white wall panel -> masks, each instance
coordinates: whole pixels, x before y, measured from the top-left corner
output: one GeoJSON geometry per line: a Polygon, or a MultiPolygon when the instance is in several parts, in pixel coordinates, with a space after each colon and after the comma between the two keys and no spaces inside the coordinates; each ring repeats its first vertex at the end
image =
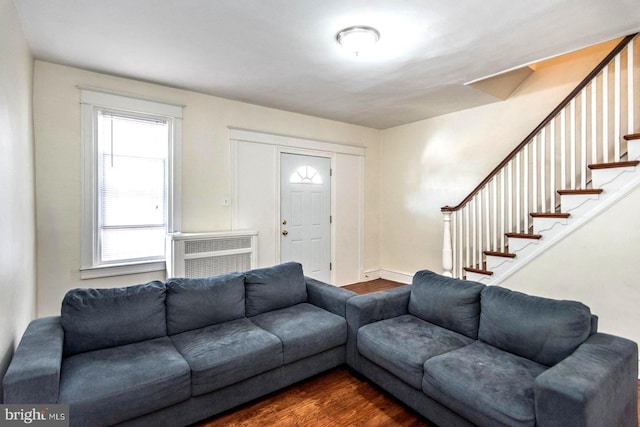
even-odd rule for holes
{"type": "Polygon", "coordinates": [[[336,155],[333,178],[336,183],[334,196],[335,212],[333,233],[335,284],[342,285],[357,282],[362,278],[362,234],[363,230],[362,219],[364,162],[362,157],[347,155],[336,155]]]}
{"type": "Polygon", "coordinates": [[[254,229],[258,231],[258,267],[270,266],[277,263],[276,250],[274,235],[277,231],[273,220],[265,220],[273,218],[276,200],[276,150],[271,146],[247,142],[238,143],[237,183],[237,190],[234,196],[234,210],[237,214],[237,219],[233,225],[233,229],[254,229]]]}

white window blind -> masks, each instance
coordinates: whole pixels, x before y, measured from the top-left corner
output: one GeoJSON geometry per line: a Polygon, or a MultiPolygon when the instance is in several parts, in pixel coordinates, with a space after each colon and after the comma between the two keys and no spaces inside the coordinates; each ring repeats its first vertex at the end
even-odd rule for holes
{"type": "Polygon", "coordinates": [[[169,142],[169,126],[168,121],[121,114],[99,110],[98,115],[98,140],[99,166],[98,183],[99,205],[99,254],[101,263],[154,259],[163,259],[165,254],[166,215],[167,161],[169,142]]]}

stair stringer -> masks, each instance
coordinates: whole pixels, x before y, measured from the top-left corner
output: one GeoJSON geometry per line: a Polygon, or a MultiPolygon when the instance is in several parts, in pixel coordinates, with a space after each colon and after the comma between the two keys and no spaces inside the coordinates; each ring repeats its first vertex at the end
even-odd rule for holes
{"type": "MultiPolygon", "coordinates": [[[[640,186],[640,165],[634,167],[632,171],[628,170],[615,176],[614,182],[609,182],[605,187],[605,191],[599,195],[597,200],[589,199],[590,209],[582,211],[579,215],[569,217],[561,227],[552,227],[550,232],[543,230],[539,232],[543,237],[538,241],[527,245],[527,250],[518,253],[517,257],[504,263],[500,267],[493,271],[493,275],[489,276],[476,274],[467,275],[467,279],[491,285],[498,285],[534,260],[544,252],[602,213],[640,186]]],[[[592,171],[596,173],[600,171],[592,171]]]]}

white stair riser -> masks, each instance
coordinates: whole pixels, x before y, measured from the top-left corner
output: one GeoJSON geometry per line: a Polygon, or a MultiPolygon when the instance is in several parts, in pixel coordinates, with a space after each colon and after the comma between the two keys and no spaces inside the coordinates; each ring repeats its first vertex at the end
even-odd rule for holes
{"type": "Polygon", "coordinates": [[[506,267],[510,266],[515,262],[515,258],[510,258],[497,256],[487,255],[486,260],[487,270],[494,272],[494,275],[499,274],[500,270],[506,267]]]}
{"type": "Polygon", "coordinates": [[[566,195],[561,195],[561,208],[563,212],[571,214],[571,217],[579,217],[581,216],[597,205],[600,195],[596,194],[568,194],[566,195]]]}
{"type": "Polygon", "coordinates": [[[600,169],[592,170],[592,178],[593,188],[600,188],[606,191],[613,191],[618,189],[625,185],[629,180],[633,179],[637,167],[631,166],[628,167],[618,168],[600,169]]]}
{"type": "Polygon", "coordinates": [[[640,160],[640,140],[630,140],[632,141],[628,141],[628,160],[640,160]]]}
{"type": "Polygon", "coordinates": [[[474,281],[482,283],[488,283],[491,279],[492,276],[477,273],[471,272],[466,272],[466,280],[474,281]]]}
{"type": "Polygon", "coordinates": [[[563,218],[548,218],[534,217],[533,220],[533,226],[534,234],[553,233],[554,229],[567,225],[567,219],[563,218]]]}
{"type": "Polygon", "coordinates": [[[513,253],[517,255],[517,257],[525,256],[529,251],[533,251],[540,242],[538,239],[517,238],[513,238],[509,237],[509,252],[513,253]]]}

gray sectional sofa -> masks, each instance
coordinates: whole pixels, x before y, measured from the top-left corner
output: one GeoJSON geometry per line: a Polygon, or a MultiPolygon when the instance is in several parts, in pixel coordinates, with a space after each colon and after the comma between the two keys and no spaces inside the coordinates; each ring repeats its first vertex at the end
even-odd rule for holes
{"type": "Polygon", "coordinates": [[[300,264],[288,263],[273,267],[202,279],[175,279],[116,289],[76,289],[65,295],[60,316],[34,320],[25,332],[3,381],[5,403],[69,403],[71,426],[182,426],[201,420],[345,363],[441,427],[458,426],[557,426],[618,427],[637,426],[638,348],[633,341],[597,332],[597,319],[582,303],[534,297],[495,286],[447,278],[426,270],[415,274],[413,284],[386,291],[361,295],[304,277],[300,264]]]}
{"type": "Polygon", "coordinates": [[[69,404],[71,425],[96,427],[107,425],[154,426],[178,426],[190,424],[342,364],[345,360],[347,332],[345,305],[352,292],[304,277],[301,264],[289,263],[273,267],[202,279],[171,279],[167,283],[157,282],[117,289],[75,289],[66,294],[62,304],[61,316],[36,319],[29,325],[16,351],[3,381],[4,403],[54,403],[69,404]]]}
{"type": "Polygon", "coordinates": [[[581,303],[540,298],[494,286],[443,277],[429,271],[420,271],[414,277],[412,285],[351,298],[347,302],[348,341],[347,362],[352,368],[440,426],[573,426],[614,427],[637,426],[638,352],[637,344],[625,339],[597,332],[597,318],[581,303]]]}

